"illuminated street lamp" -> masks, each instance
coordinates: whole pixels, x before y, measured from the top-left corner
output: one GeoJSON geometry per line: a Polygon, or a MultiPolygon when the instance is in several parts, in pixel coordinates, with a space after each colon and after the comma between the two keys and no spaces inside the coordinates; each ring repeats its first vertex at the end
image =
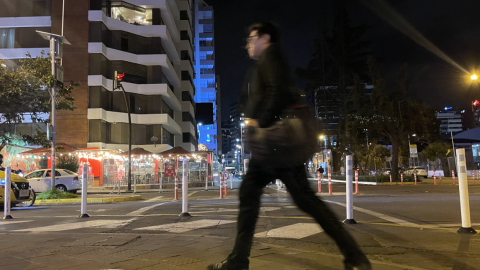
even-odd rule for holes
{"type": "Polygon", "coordinates": [[[326,149],[327,148],[326,143],[326,136],[322,135],[321,136],[320,134],[319,139],[324,141],[324,148],[326,149]]]}
{"type": "Polygon", "coordinates": [[[477,80],[478,78],[479,77],[475,74],[471,75],[471,77],[472,80],[477,80]]]}

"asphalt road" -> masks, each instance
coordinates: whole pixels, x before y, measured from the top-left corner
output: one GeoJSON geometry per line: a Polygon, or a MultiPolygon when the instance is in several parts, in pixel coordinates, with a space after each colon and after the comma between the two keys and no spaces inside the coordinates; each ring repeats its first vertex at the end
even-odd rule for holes
{"type": "MultiPolygon", "coordinates": [[[[226,257],[233,245],[238,209],[237,190],[228,190],[229,194],[225,199],[218,199],[219,193],[218,189],[207,191],[197,189],[189,192],[189,212],[193,217],[178,217],[182,210],[181,201],[173,201],[173,192],[141,192],[144,201],[88,205],[87,212],[91,217],[82,219],[76,218],[80,213],[80,205],[69,205],[42,207],[18,208],[12,210],[13,220],[0,221],[0,269],[203,269],[206,264],[218,261],[226,257]]],[[[359,224],[347,226],[372,261],[375,269],[480,269],[480,239],[479,235],[461,236],[455,232],[461,227],[461,219],[458,186],[447,185],[437,186],[423,184],[418,186],[360,186],[360,195],[354,195],[354,218],[359,224]]],[[[295,207],[286,191],[271,184],[265,191],[256,231],[250,269],[341,269],[341,257],[334,243],[313,220],[295,207]]],[[[323,193],[320,197],[327,202],[342,221],[346,217],[345,198],[345,184],[333,184],[333,196],[323,193]]],[[[469,185],[472,227],[480,231],[480,185],[469,185]]],[[[316,181],[311,181],[312,187],[316,187],[316,181]]],[[[325,184],[322,191],[329,190],[325,184]]]]}

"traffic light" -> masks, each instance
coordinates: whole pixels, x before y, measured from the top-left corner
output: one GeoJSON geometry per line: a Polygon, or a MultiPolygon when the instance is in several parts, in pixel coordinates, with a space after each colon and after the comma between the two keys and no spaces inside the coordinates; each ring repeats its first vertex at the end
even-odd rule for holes
{"type": "Polygon", "coordinates": [[[114,73],[114,77],[113,84],[114,82],[113,89],[114,90],[120,87],[121,85],[121,80],[122,82],[124,75],[125,77],[125,73],[119,74],[118,74],[116,70],[114,73]]]}

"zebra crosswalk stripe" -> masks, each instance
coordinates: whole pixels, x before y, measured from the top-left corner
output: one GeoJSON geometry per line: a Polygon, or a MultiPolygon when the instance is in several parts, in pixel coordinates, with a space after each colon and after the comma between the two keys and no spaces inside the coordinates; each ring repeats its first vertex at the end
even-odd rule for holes
{"type": "Polygon", "coordinates": [[[181,222],[161,225],[137,228],[133,230],[142,230],[163,231],[177,233],[182,233],[198,229],[206,228],[216,226],[223,225],[236,222],[231,220],[209,220],[205,219],[189,222],[181,222]]]}
{"type": "Polygon", "coordinates": [[[280,238],[301,239],[319,233],[323,231],[317,223],[298,223],[290,225],[258,233],[255,234],[254,237],[263,238],[280,238]]]}
{"type": "Polygon", "coordinates": [[[16,232],[45,232],[74,230],[75,229],[95,227],[108,228],[116,228],[120,226],[129,222],[129,220],[92,220],[94,221],[89,221],[70,223],[59,224],[41,227],[36,227],[17,230],[13,230],[16,232]]]}

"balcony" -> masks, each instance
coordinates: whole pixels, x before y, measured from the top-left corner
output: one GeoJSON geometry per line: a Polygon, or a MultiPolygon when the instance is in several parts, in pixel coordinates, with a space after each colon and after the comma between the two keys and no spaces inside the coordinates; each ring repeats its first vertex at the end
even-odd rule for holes
{"type": "Polygon", "coordinates": [[[212,52],[214,51],[214,47],[212,46],[200,46],[200,51],[212,52]]]}
{"type": "MultiPolygon", "coordinates": [[[[135,84],[124,82],[122,84],[126,92],[139,94],[146,95],[162,95],[166,103],[175,111],[181,111],[181,105],[179,101],[173,92],[168,86],[167,84],[135,84]]],[[[101,86],[111,91],[113,84],[113,80],[108,79],[100,75],[88,75],[88,86],[101,86]]]]}
{"type": "Polygon", "coordinates": [[[213,60],[208,59],[204,59],[202,60],[201,58],[200,63],[200,65],[205,66],[213,66],[215,64],[215,60],[211,59],[213,60]]]}
{"type": "MultiPolygon", "coordinates": [[[[131,114],[131,120],[132,124],[152,125],[159,124],[163,125],[164,128],[173,134],[181,134],[182,131],[179,125],[167,114],[131,114]]],[[[128,123],[128,113],[106,111],[106,110],[99,108],[88,108],[88,120],[97,119],[103,120],[111,123],[128,123]]]]}
{"type": "Polygon", "coordinates": [[[214,20],[211,18],[203,18],[205,19],[201,19],[199,20],[199,24],[214,24],[214,20]]]}
{"type": "Polygon", "coordinates": [[[214,38],[214,34],[212,33],[199,33],[199,37],[201,38],[212,39],[214,38]]]}
{"type": "Polygon", "coordinates": [[[8,28],[29,27],[51,27],[51,20],[50,16],[37,16],[33,17],[6,17],[0,18],[0,25],[4,28],[8,28]]]}
{"type": "Polygon", "coordinates": [[[152,66],[162,66],[162,70],[170,82],[176,87],[180,87],[180,80],[175,70],[172,65],[170,60],[166,54],[140,55],[130,53],[106,47],[103,43],[97,42],[89,42],[88,45],[88,53],[101,53],[110,60],[118,60],[125,61],[141,65],[152,66]]]}
{"type": "MultiPolygon", "coordinates": [[[[87,12],[89,21],[101,21],[106,25],[108,29],[112,30],[116,30],[125,31],[137,35],[145,37],[161,37],[163,46],[175,63],[179,63],[179,56],[175,45],[171,36],[171,32],[167,30],[167,25],[135,25],[106,16],[101,10],[91,10],[87,12]]],[[[175,33],[174,39],[178,39],[178,33],[175,33]]]]}

